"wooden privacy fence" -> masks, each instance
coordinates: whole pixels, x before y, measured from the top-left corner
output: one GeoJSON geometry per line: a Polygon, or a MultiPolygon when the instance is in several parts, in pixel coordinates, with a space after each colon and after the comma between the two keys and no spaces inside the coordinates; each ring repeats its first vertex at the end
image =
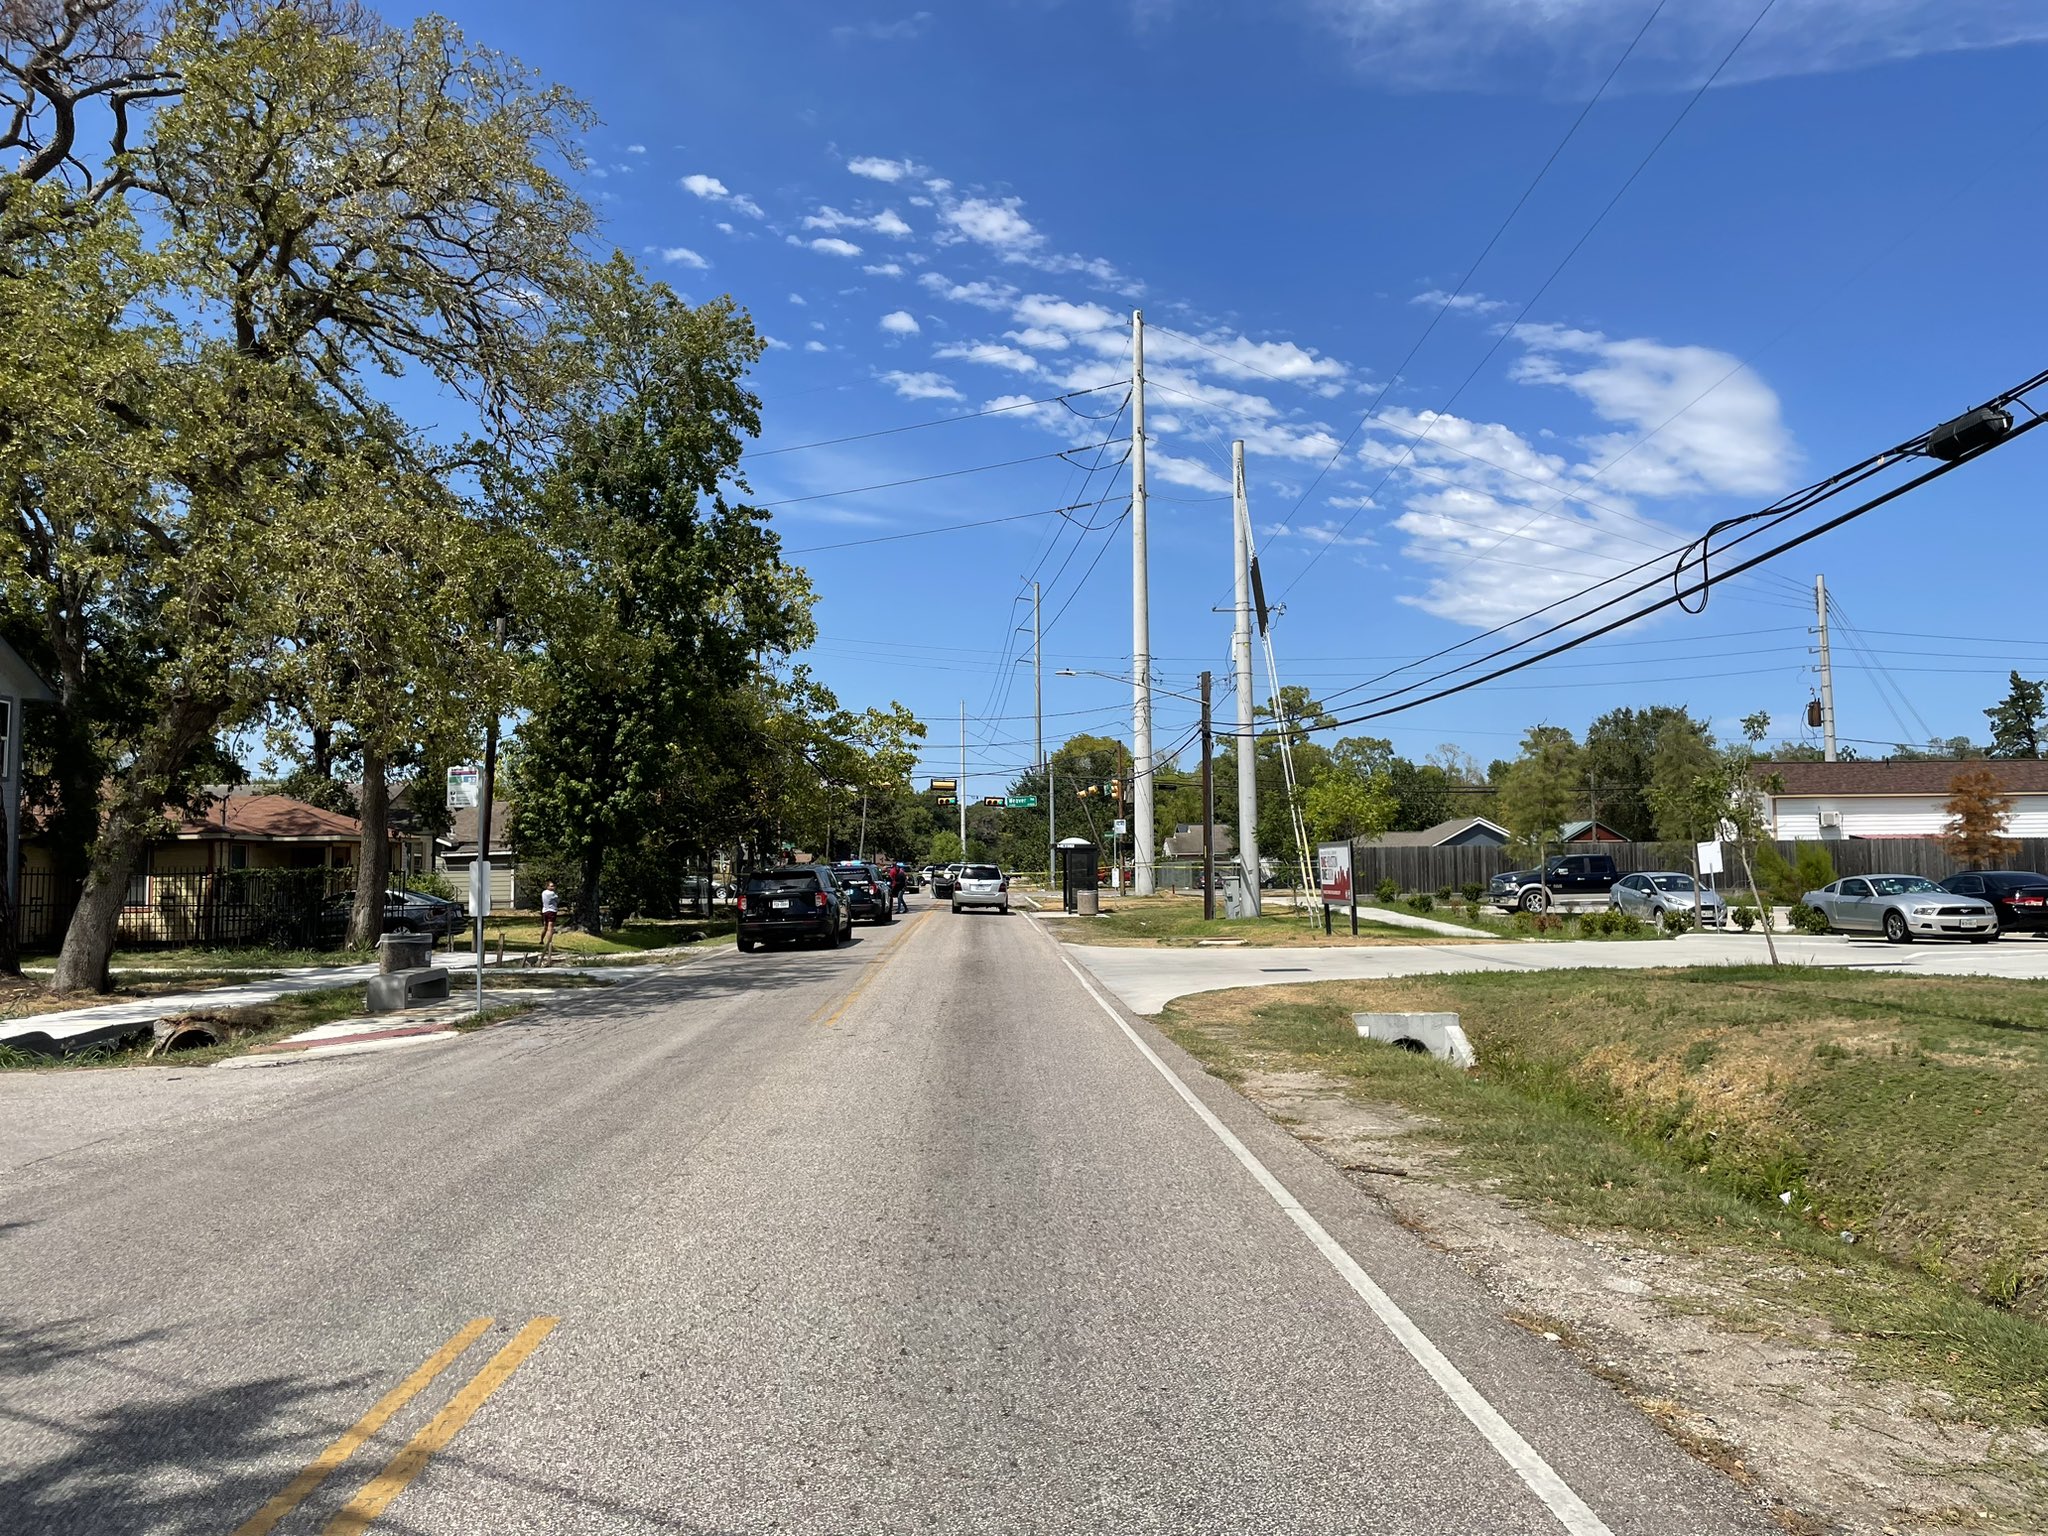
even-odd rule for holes
{"type": "MultiPolygon", "coordinates": [[[[1370,893],[1382,879],[1392,878],[1403,892],[1435,892],[1447,886],[1455,891],[1470,883],[1487,884],[1496,873],[1529,865],[1511,858],[1505,849],[1484,846],[1447,848],[1385,847],[1363,842],[1354,844],[1354,880],[1361,893],[1370,893]]],[[[1779,840],[1774,846],[1789,865],[1802,847],[1818,846],[1827,852],[1837,876],[1884,873],[1917,874],[1939,881],[1963,868],[1932,838],[1886,838],[1799,843],[1779,840]]],[[[1690,871],[1694,848],[1690,843],[1599,843],[1570,844],[1568,852],[1611,855],[1622,874],[1659,869],[1690,871]]],[[[2004,868],[2048,872],[2048,839],[2018,839],[2004,868]]],[[[1719,883],[1725,886],[1741,879],[1732,847],[1726,851],[1731,867],[1719,883]]]]}

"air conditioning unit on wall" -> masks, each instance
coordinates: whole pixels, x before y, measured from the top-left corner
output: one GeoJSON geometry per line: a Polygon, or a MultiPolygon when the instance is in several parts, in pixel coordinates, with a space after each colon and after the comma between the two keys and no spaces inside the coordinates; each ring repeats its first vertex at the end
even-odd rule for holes
{"type": "Polygon", "coordinates": [[[1842,822],[1841,813],[1836,810],[1823,810],[1818,813],[1818,822],[1820,827],[1824,829],[1840,829],[1842,822]]]}

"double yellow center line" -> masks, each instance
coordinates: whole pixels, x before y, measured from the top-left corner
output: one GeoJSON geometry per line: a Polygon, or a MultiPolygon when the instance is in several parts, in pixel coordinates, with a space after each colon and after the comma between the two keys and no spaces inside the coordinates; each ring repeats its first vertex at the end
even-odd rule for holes
{"type": "MultiPolygon", "coordinates": [[[[557,1317],[537,1317],[528,1322],[455,1395],[324,1527],[322,1536],[359,1536],[417,1476],[431,1456],[454,1438],[493,1392],[533,1353],[560,1322],[557,1317]]],[[[495,1323],[492,1317],[472,1319],[308,1464],[290,1483],[233,1532],[233,1536],[265,1536],[405,1406],[456,1361],[495,1323]]]]}
{"type": "Polygon", "coordinates": [[[836,1005],[823,1005],[812,1017],[813,1023],[822,1020],[823,1027],[833,1027],[879,974],[903,949],[918,929],[929,921],[933,913],[928,909],[915,918],[881,957],[865,967],[863,975],[836,1005]]]}

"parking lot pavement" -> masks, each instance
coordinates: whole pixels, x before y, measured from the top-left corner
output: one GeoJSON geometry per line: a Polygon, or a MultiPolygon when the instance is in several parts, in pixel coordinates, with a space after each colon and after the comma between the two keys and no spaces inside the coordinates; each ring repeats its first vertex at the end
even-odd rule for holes
{"type": "MultiPolygon", "coordinates": [[[[1306,948],[1164,949],[1070,945],[1067,952],[1136,1012],[1155,1015],[1176,997],[1198,992],[1289,983],[1488,971],[1764,964],[1769,957],[1762,934],[1685,935],[1665,941],[1535,940],[1457,945],[1306,948]]],[[[1775,936],[1780,961],[1792,965],[1888,970],[1931,975],[1984,975],[2048,980],[2048,937],[2014,937],[1981,946],[1957,941],[1923,941],[1895,947],[1878,937],[1780,935],[1775,936]]]]}

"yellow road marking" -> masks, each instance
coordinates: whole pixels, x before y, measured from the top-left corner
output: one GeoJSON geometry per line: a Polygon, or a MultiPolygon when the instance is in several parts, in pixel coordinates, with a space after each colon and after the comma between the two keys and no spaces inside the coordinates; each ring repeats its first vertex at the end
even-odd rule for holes
{"type": "Polygon", "coordinates": [[[823,1020],[823,1027],[833,1027],[853,1003],[876,978],[882,969],[892,962],[914,935],[933,915],[929,909],[913,919],[912,923],[906,926],[901,936],[880,959],[870,965],[861,978],[823,1020]]]}
{"type": "Polygon", "coordinates": [[[331,1443],[264,1507],[235,1530],[232,1536],[265,1536],[398,1411],[467,1350],[491,1326],[494,1319],[483,1317],[471,1320],[407,1378],[370,1408],[351,1428],[331,1443]]]}
{"type": "Polygon", "coordinates": [[[435,1452],[446,1447],[488,1398],[535,1351],[561,1320],[555,1317],[535,1317],[471,1379],[457,1393],[324,1528],[323,1536],[358,1536],[403,1492],[435,1452]]]}

